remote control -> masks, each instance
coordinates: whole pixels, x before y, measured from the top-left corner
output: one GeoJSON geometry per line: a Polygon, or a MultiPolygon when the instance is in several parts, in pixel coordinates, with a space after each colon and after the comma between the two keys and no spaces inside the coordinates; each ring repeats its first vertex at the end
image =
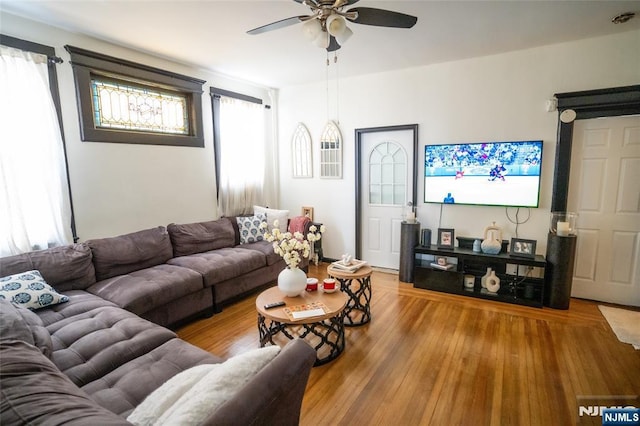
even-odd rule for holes
{"type": "Polygon", "coordinates": [[[271,309],[277,307],[286,305],[287,304],[283,301],[279,301],[277,302],[271,303],[264,305],[264,308],[267,309],[271,309]]]}

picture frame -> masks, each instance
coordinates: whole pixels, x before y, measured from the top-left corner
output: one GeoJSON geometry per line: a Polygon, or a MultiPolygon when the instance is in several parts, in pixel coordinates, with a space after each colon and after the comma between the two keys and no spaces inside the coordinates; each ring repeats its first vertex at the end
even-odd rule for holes
{"type": "Polygon", "coordinates": [[[303,206],[302,209],[302,213],[301,211],[302,216],[306,216],[309,217],[310,220],[313,221],[313,213],[314,209],[313,207],[303,206]]]}
{"type": "Polygon", "coordinates": [[[530,258],[534,258],[536,254],[536,249],[537,241],[528,239],[512,238],[510,245],[510,256],[519,257],[530,258]]]}
{"type": "Polygon", "coordinates": [[[455,230],[452,228],[438,228],[437,245],[438,249],[454,249],[455,235],[455,230]]]}

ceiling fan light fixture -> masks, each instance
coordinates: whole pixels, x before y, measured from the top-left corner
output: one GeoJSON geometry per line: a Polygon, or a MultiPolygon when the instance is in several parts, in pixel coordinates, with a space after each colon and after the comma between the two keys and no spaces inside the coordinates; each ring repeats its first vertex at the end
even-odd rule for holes
{"type": "Polygon", "coordinates": [[[313,43],[318,47],[325,49],[329,46],[330,42],[330,37],[329,33],[322,31],[316,38],[313,43]]]}
{"type": "Polygon", "coordinates": [[[303,24],[303,33],[307,39],[313,42],[323,33],[323,30],[320,21],[316,19],[311,19],[303,24]]]}
{"type": "Polygon", "coordinates": [[[326,20],[326,26],[327,30],[332,36],[337,37],[341,36],[347,28],[345,20],[342,16],[335,14],[331,14],[326,20]]]}
{"type": "Polygon", "coordinates": [[[344,45],[347,40],[353,35],[353,31],[349,28],[345,26],[345,30],[341,34],[336,36],[335,37],[337,41],[340,45],[344,45]]]}

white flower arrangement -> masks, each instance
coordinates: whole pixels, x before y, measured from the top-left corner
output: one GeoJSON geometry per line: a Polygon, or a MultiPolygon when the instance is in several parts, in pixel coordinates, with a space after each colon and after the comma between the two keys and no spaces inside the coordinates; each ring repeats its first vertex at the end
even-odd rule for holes
{"type": "Polygon", "coordinates": [[[264,237],[266,241],[273,243],[274,252],[281,256],[290,269],[297,268],[303,258],[309,258],[311,254],[311,243],[320,240],[322,235],[325,231],[324,224],[318,229],[314,224],[310,227],[306,237],[300,232],[290,233],[292,232],[280,232],[277,219],[273,224],[273,229],[269,232],[267,222],[262,222],[261,227],[266,230],[264,237]]]}

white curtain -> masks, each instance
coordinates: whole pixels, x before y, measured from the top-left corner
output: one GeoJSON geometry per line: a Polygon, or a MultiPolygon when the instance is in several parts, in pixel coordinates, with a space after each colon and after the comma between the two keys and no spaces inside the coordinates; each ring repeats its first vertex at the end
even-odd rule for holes
{"type": "Polygon", "coordinates": [[[220,101],[220,162],[219,203],[220,213],[224,216],[230,216],[252,212],[253,205],[263,205],[264,196],[266,130],[265,109],[263,105],[228,97],[221,96],[220,101]]]}
{"type": "Polygon", "coordinates": [[[55,107],[50,93],[46,56],[0,45],[0,257],[33,250],[72,243],[70,224],[71,214],[63,144],[55,107]]]}

